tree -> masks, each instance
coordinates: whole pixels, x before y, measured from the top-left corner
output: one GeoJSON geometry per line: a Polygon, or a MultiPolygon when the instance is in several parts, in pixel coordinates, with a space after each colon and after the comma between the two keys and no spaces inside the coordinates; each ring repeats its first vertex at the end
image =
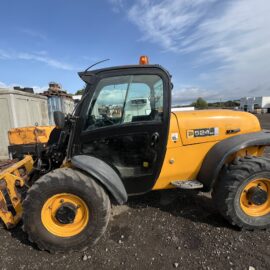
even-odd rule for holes
{"type": "Polygon", "coordinates": [[[75,92],[75,95],[83,95],[84,91],[86,87],[86,83],[83,87],[75,92]]]}
{"type": "Polygon", "coordinates": [[[75,93],[75,95],[82,95],[85,89],[84,87],[83,89],[77,90],[75,93]]]}
{"type": "Polygon", "coordinates": [[[195,101],[197,102],[192,103],[192,107],[193,106],[196,108],[200,109],[204,109],[208,107],[208,103],[202,98],[200,97],[195,101]]]}

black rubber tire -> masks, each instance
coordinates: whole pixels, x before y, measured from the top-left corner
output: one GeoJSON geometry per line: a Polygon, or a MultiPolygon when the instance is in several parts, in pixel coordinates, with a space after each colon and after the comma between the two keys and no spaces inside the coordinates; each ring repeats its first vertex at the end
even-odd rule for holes
{"type": "Polygon", "coordinates": [[[108,224],[110,213],[110,201],[108,196],[102,187],[93,179],[88,175],[76,170],[69,168],[62,168],[53,171],[43,176],[38,180],[34,184],[28,191],[26,198],[23,203],[23,229],[28,235],[29,240],[37,245],[39,249],[48,251],[52,253],[80,251],[84,250],[88,247],[95,244],[104,233],[108,224]],[[76,235],[71,237],[59,237],[50,233],[43,225],[41,219],[41,211],[44,204],[48,198],[59,193],[70,193],[82,198],[89,210],[90,215],[88,223],[83,231],[76,235]]]}
{"type": "Polygon", "coordinates": [[[223,169],[218,180],[214,187],[212,194],[213,200],[219,211],[231,224],[247,230],[265,229],[270,227],[270,214],[259,217],[253,217],[248,215],[241,209],[240,200],[240,195],[244,188],[249,182],[258,178],[270,178],[270,159],[263,157],[252,157],[250,156],[237,159],[223,169]]]}

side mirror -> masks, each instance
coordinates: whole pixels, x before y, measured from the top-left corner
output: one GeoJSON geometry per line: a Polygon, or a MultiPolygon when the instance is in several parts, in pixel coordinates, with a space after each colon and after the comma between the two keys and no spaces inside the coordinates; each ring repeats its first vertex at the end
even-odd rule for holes
{"type": "Polygon", "coordinates": [[[63,112],[59,111],[54,111],[54,121],[57,128],[62,129],[64,128],[65,124],[65,116],[63,112]]]}

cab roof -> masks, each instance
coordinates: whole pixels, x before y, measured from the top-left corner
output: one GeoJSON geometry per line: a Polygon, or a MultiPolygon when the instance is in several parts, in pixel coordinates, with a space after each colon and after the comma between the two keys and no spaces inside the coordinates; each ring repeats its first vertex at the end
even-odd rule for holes
{"type": "Polygon", "coordinates": [[[89,81],[90,77],[95,76],[96,76],[101,73],[105,72],[118,70],[133,69],[155,68],[159,69],[163,71],[170,77],[171,77],[170,73],[163,67],[161,65],[155,64],[147,64],[145,65],[132,65],[116,66],[99,69],[92,70],[79,72],[78,73],[79,76],[84,82],[89,83],[89,81]]]}

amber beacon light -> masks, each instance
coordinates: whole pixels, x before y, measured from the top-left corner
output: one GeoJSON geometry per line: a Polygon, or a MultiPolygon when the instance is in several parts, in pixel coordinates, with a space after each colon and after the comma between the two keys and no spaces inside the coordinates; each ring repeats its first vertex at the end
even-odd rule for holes
{"type": "Polygon", "coordinates": [[[149,64],[149,60],[148,56],[141,56],[140,59],[139,63],[140,65],[144,65],[149,64]]]}

